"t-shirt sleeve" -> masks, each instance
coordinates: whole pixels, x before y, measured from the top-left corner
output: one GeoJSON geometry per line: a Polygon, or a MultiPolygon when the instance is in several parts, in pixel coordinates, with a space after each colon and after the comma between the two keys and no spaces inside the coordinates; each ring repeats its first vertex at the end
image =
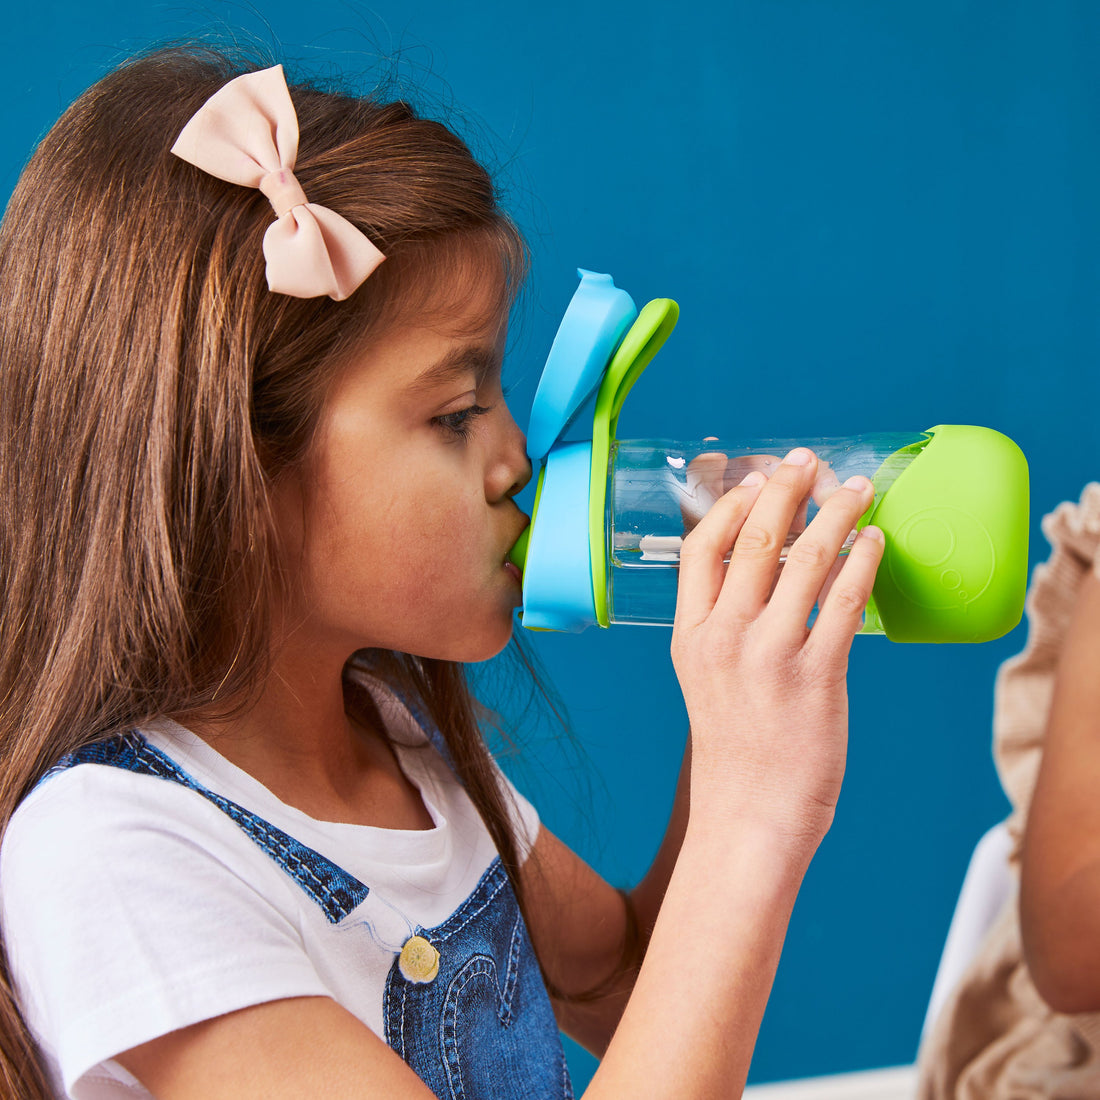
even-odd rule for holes
{"type": "Polygon", "coordinates": [[[326,995],[327,990],[310,962],[297,927],[292,884],[270,861],[242,859],[238,828],[215,807],[176,784],[95,765],[84,765],[47,779],[19,808],[8,828],[0,852],[0,914],[10,966],[24,1016],[46,1054],[58,1064],[66,1091],[96,1066],[137,1045],[202,1020],[251,1005],[291,996],[326,995]]]}

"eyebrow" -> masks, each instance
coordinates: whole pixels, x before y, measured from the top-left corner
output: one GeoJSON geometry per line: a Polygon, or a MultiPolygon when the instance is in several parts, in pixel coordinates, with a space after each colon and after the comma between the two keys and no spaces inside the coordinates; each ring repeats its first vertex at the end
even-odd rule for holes
{"type": "Polygon", "coordinates": [[[405,392],[411,396],[420,395],[466,376],[472,371],[478,386],[493,372],[499,370],[501,365],[500,356],[496,348],[489,346],[469,346],[454,349],[420,373],[405,388],[405,392]]]}

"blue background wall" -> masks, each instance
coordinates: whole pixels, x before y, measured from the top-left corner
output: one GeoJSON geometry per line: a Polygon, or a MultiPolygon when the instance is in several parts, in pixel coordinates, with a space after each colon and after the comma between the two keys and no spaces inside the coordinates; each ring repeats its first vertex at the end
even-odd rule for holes
{"type": "MultiPolygon", "coordinates": [[[[498,1],[376,0],[369,11],[335,0],[313,0],[304,21],[290,0],[260,0],[252,7],[43,0],[6,13],[0,186],[6,195],[38,134],[120,52],[226,21],[323,67],[370,69],[380,55],[399,55],[402,73],[469,111],[479,143],[503,163],[513,211],[532,237],[535,267],[508,368],[521,421],[578,265],[611,272],[640,301],[667,294],[682,304],[681,327],[630,398],[620,436],[840,435],[951,422],[990,423],[1015,438],[1032,460],[1034,562],[1046,555],[1037,518],[1094,476],[1100,170],[1096,79],[1100,6],[1081,0],[757,0],[669,5],[646,0],[563,0],[534,9],[498,1]]],[[[967,857],[978,835],[1006,810],[988,755],[996,665],[1024,644],[1022,627],[1001,642],[975,648],[899,647],[878,638],[856,639],[853,658],[850,764],[837,820],[806,880],[756,1053],[753,1081],[905,1062],[913,1056],[934,969],[967,857]]],[[[578,745],[554,739],[545,724],[533,726],[516,772],[554,826],[611,878],[627,883],[642,873],[660,837],[686,728],[662,630],[620,628],[534,642],[572,714],[578,745]]],[[[589,1070],[576,1058],[578,1085],[589,1070]]]]}

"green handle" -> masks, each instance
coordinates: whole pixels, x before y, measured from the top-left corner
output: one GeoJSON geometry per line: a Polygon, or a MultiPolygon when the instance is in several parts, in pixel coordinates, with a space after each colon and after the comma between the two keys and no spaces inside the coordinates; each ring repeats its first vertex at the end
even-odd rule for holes
{"type": "Polygon", "coordinates": [[[620,344],[607,369],[597,395],[593,426],[589,502],[590,559],[597,622],[604,628],[610,624],[607,596],[606,561],[607,557],[605,512],[608,464],[611,443],[615,437],[618,419],[627,394],[674,329],[678,318],[678,304],[670,299],[656,299],[646,304],[620,344]]]}

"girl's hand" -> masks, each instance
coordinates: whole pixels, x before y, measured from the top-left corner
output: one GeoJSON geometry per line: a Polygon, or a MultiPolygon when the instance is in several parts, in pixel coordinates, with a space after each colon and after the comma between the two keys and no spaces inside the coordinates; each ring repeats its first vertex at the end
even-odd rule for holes
{"type": "Polygon", "coordinates": [[[716,503],[686,537],[681,551],[679,589],[671,652],[693,729],[690,827],[706,828],[716,822],[749,821],[769,827],[809,858],[831,824],[845,765],[848,717],[846,675],[849,648],[867,602],[884,545],[880,530],[864,528],[825,597],[821,595],[841,547],[872,500],[873,488],[866,478],[853,478],[828,496],[816,518],[794,543],[772,592],[783,542],[802,504],[819,479],[819,463],[811,451],[798,447],[769,478],[754,471],[716,503]],[[823,600],[812,630],[805,625],[818,598],[823,600]]]}

